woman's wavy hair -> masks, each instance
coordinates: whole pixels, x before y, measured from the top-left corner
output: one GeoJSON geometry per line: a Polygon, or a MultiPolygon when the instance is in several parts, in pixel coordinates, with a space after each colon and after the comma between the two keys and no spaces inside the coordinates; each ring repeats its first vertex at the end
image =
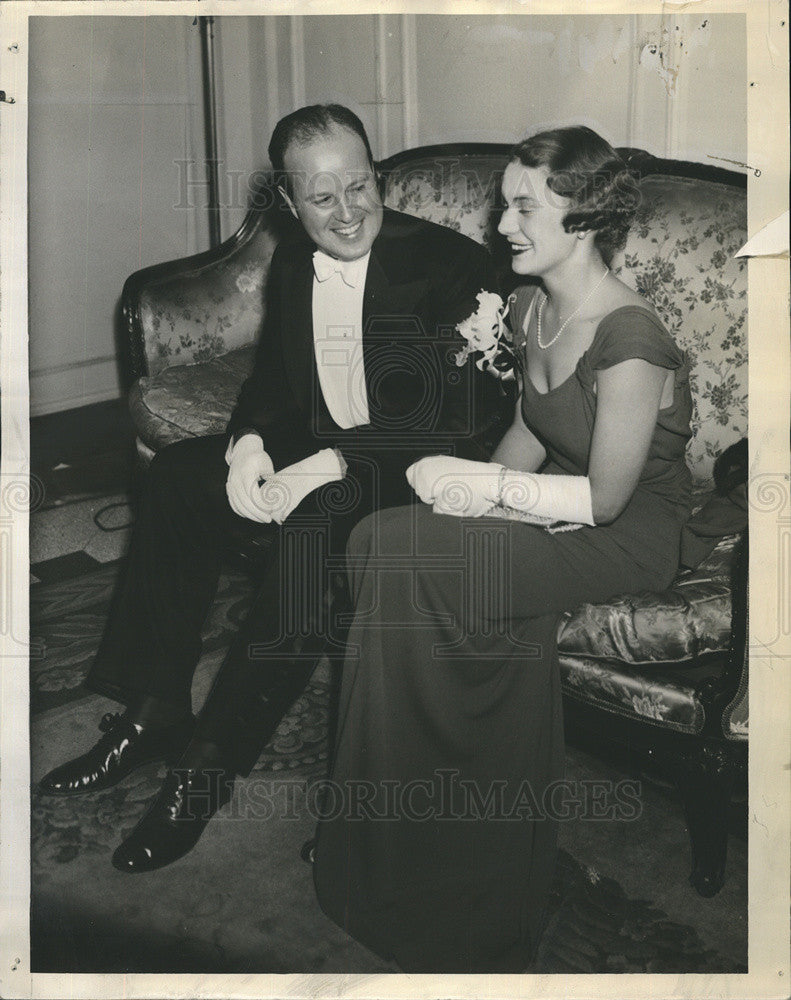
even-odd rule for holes
{"type": "Polygon", "coordinates": [[[636,178],[615,150],[602,137],[586,126],[572,126],[544,131],[526,139],[513,148],[511,159],[531,168],[544,167],[550,172],[547,181],[549,189],[573,203],[562,221],[566,232],[594,231],[594,243],[608,267],[616,251],[623,248],[639,203],[640,196],[636,178]]]}

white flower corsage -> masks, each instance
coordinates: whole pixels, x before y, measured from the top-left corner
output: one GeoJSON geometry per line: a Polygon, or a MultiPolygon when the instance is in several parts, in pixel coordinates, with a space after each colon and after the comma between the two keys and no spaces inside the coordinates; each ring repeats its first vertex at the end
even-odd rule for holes
{"type": "Polygon", "coordinates": [[[505,323],[512,297],[505,303],[497,293],[481,290],[477,296],[478,308],[472,315],[457,325],[456,330],[466,340],[466,345],[456,356],[456,364],[460,367],[466,363],[471,354],[480,353],[475,362],[479,370],[484,371],[503,381],[515,380],[519,368],[517,356],[513,348],[513,335],[505,323]]]}

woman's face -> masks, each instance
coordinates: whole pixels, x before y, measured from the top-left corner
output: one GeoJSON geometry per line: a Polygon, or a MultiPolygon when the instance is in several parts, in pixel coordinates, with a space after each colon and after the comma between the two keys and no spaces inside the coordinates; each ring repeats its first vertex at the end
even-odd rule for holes
{"type": "Polygon", "coordinates": [[[549,170],[545,167],[527,167],[516,161],[507,165],[502,182],[502,193],[505,209],[497,229],[509,241],[512,257],[512,269],[518,274],[542,276],[567,260],[579,242],[574,233],[566,233],[561,222],[571,206],[569,200],[553,193],[547,185],[549,170]]]}

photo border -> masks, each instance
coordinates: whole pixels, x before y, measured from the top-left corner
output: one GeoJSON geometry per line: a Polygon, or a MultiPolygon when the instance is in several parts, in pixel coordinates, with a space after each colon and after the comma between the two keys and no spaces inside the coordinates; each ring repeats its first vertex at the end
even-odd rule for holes
{"type": "Polygon", "coordinates": [[[358,997],[475,997],[481,995],[547,997],[789,997],[789,783],[791,635],[783,634],[781,623],[791,575],[791,513],[789,502],[789,254],[750,258],[748,265],[750,573],[749,930],[749,973],[725,975],[573,975],[476,976],[402,975],[65,975],[30,973],[29,937],[30,865],[28,682],[26,651],[28,640],[28,510],[36,491],[29,481],[27,246],[27,135],[28,17],[33,16],[255,16],[341,14],[563,15],[744,13],[747,19],[748,121],[748,169],[748,233],[754,234],[788,208],[788,7],[779,0],[699,0],[695,2],[492,0],[341,2],[272,0],[262,13],[260,0],[47,0],[6,3],[0,10],[2,86],[15,103],[0,105],[0,396],[2,415],[2,465],[0,469],[0,711],[0,995],[11,997],[197,997],[353,996],[358,997]]]}

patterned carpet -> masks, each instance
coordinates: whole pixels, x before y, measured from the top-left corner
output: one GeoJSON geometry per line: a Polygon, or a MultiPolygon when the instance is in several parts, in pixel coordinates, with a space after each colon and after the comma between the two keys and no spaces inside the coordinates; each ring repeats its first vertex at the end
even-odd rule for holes
{"type": "MultiPolygon", "coordinates": [[[[120,565],[114,562],[74,578],[31,587],[31,639],[45,649],[45,655],[31,662],[31,710],[33,715],[86,698],[96,698],[81,686],[100,640],[109,607],[112,588],[120,565]]],[[[326,761],[326,733],[329,678],[326,672],[319,675],[293,707],[259,760],[255,771],[305,768],[326,761]]],[[[217,597],[204,630],[203,656],[197,671],[193,697],[199,705],[234,632],[248,607],[251,593],[249,580],[240,573],[228,572],[222,576],[217,597]]]]}
{"type": "Polygon", "coordinates": [[[565,851],[560,850],[550,906],[550,919],[539,949],[535,972],[560,973],[713,973],[746,972],[747,967],[706,947],[695,928],[669,919],[666,913],[642,899],[630,899],[615,879],[598,876],[595,871],[579,863],[565,851]]]}
{"type": "MultiPolygon", "coordinates": [[[[132,828],[158,788],[165,768],[145,768],[114,788],[79,800],[32,796],[32,959],[35,972],[397,972],[348,937],[321,914],[313,895],[310,868],[299,860],[299,845],[313,833],[309,810],[297,808],[308,784],[325,772],[330,673],[323,664],[281,725],[247,782],[238,782],[234,801],[211,823],[195,850],[175,865],[149,876],[128,877],[111,869],[108,858],[122,835],[132,828]],[[238,798],[252,787],[290,795],[294,808],[280,816],[241,817],[238,798]]],[[[736,841],[728,884],[719,898],[703,901],[685,884],[688,850],[678,808],[664,792],[646,788],[643,820],[632,831],[599,829],[603,824],[564,824],[547,928],[533,971],[551,973],[616,972],[746,972],[746,846],[736,841]]],[[[98,717],[117,706],[81,687],[103,629],[118,564],[97,565],[73,577],[37,584],[31,589],[31,636],[44,650],[31,664],[32,760],[34,781],[77,747],[87,747],[95,739],[98,717]]],[[[204,633],[204,651],[192,692],[199,706],[250,597],[250,585],[241,574],[226,572],[204,633]]],[[[602,774],[601,765],[578,749],[569,748],[567,770],[569,777],[602,774]]]]}

